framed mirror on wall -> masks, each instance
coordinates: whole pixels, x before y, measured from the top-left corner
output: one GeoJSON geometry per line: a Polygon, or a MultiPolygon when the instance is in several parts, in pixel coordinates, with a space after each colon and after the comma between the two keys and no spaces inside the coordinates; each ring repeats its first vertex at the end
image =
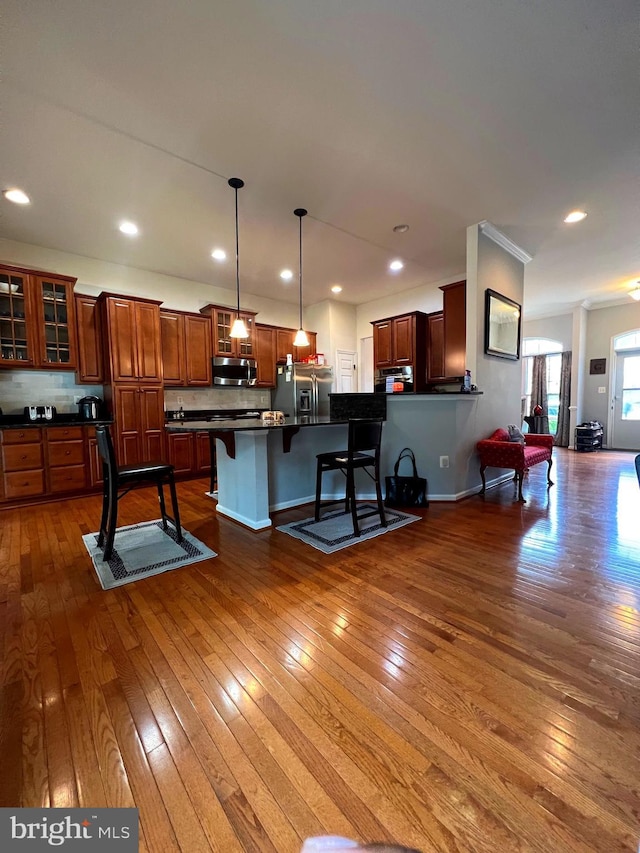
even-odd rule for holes
{"type": "Polygon", "coordinates": [[[497,357],[515,360],[519,359],[520,355],[521,323],[521,306],[516,302],[487,287],[485,294],[485,353],[497,357]]]}

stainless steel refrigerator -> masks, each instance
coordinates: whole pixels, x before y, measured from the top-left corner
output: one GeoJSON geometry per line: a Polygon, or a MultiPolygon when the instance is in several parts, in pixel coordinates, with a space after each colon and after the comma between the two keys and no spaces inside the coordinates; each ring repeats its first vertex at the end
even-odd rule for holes
{"type": "Polygon", "coordinates": [[[329,416],[329,394],[332,390],[333,376],[333,367],[301,363],[296,363],[288,366],[278,366],[277,385],[272,400],[272,408],[293,416],[329,416]]]}

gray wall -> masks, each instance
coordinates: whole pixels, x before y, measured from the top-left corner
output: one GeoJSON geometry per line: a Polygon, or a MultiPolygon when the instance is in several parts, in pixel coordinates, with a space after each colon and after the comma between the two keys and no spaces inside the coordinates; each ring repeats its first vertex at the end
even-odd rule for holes
{"type": "Polygon", "coordinates": [[[572,351],[573,318],[571,314],[562,314],[564,315],[540,319],[523,321],[522,338],[547,338],[561,343],[563,351],[572,351]]]}

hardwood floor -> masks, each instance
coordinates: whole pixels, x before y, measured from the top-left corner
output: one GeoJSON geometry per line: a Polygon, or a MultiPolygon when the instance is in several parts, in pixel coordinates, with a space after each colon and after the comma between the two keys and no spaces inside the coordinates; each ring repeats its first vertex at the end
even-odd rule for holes
{"type": "MultiPolygon", "coordinates": [[[[141,810],[141,850],[298,852],[305,836],[330,833],[366,840],[392,840],[428,851],[485,853],[637,850],[640,827],[640,496],[631,453],[555,451],[554,487],[547,491],[543,465],[525,480],[526,505],[515,502],[511,483],[456,504],[434,504],[418,513],[424,520],[329,556],[275,530],[255,534],[216,516],[203,479],[178,485],[184,527],[218,553],[216,558],[106,592],[101,590],[80,537],[98,525],[100,498],[92,497],[0,513],[0,635],[2,678],[0,693],[0,806],[136,806],[141,810]]],[[[158,517],[157,499],[150,489],[129,494],[121,503],[120,525],[158,517]]],[[[277,524],[310,515],[308,506],[277,515],[277,524]]]]}

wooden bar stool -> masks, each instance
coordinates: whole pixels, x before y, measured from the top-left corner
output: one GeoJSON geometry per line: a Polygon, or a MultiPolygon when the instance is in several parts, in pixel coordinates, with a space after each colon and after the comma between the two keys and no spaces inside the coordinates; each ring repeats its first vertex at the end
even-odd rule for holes
{"type": "Polygon", "coordinates": [[[378,514],[383,527],[387,526],[382,496],[379,468],[381,435],[383,423],[383,419],[353,419],[348,421],[348,450],[323,453],[317,455],[316,497],[315,504],[315,520],[319,522],[321,508],[345,501],[345,514],[351,510],[354,534],[360,536],[359,520],[378,514]],[[377,509],[358,514],[356,505],[355,482],[355,472],[360,468],[374,481],[377,498],[377,509]],[[321,501],[323,472],[331,470],[340,470],[346,476],[346,487],[345,498],[321,501]]]}

